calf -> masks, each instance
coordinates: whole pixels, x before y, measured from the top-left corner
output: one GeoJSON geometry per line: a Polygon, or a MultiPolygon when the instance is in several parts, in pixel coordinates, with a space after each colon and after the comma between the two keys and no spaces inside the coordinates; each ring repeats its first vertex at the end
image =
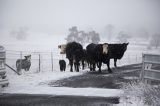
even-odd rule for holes
{"type": "Polygon", "coordinates": [[[65,71],[66,67],[66,63],[65,60],[59,60],[60,70],[61,71],[65,71]]]}
{"type": "Polygon", "coordinates": [[[24,55],[25,59],[18,59],[16,62],[16,67],[18,72],[22,69],[26,70],[24,71],[29,71],[31,64],[31,55],[27,55],[29,56],[25,56],[24,55]]]}

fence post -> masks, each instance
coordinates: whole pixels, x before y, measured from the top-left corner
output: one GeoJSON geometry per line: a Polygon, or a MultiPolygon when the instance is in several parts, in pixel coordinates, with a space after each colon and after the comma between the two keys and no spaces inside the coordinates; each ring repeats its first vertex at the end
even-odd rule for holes
{"type": "Polygon", "coordinates": [[[51,51],[51,60],[52,70],[53,72],[53,53],[51,51]]]}
{"type": "Polygon", "coordinates": [[[144,54],[142,54],[142,69],[140,73],[140,79],[143,83],[144,81],[144,71],[145,67],[144,58],[144,54]]]}
{"type": "Polygon", "coordinates": [[[136,57],[136,64],[138,62],[137,59],[137,54],[136,57]]]}
{"type": "Polygon", "coordinates": [[[41,70],[41,62],[40,53],[39,56],[39,73],[41,70]]]}
{"type": "Polygon", "coordinates": [[[20,70],[21,72],[22,64],[22,51],[20,51],[20,70]]]}

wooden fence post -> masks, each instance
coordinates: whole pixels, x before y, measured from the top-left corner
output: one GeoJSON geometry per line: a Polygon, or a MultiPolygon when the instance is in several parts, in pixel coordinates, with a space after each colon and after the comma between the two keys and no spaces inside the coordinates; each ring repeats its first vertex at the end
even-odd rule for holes
{"type": "Polygon", "coordinates": [[[39,56],[39,73],[41,70],[41,62],[40,53],[39,56]]]}
{"type": "Polygon", "coordinates": [[[137,59],[137,54],[136,57],[136,64],[138,62],[137,59]]]}
{"type": "Polygon", "coordinates": [[[142,69],[140,73],[140,79],[143,83],[144,81],[144,73],[145,67],[144,58],[144,54],[142,54],[142,69]]]}
{"type": "Polygon", "coordinates": [[[22,64],[22,51],[20,51],[20,70],[21,72],[22,64]]]}
{"type": "Polygon", "coordinates": [[[51,60],[52,70],[53,72],[53,53],[51,51],[51,60]]]}

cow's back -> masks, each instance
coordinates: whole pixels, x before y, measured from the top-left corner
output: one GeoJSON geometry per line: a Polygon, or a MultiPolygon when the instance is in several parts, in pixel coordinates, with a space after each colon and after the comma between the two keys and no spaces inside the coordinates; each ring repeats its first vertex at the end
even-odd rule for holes
{"type": "Polygon", "coordinates": [[[120,59],[123,57],[125,51],[122,49],[124,49],[122,45],[123,44],[109,44],[109,58],[113,58],[120,59]]]}
{"type": "Polygon", "coordinates": [[[83,53],[83,49],[82,45],[76,42],[71,42],[67,44],[66,49],[66,56],[67,58],[71,58],[75,53],[76,55],[76,52],[80,52],[79,51],[83,53]]]}

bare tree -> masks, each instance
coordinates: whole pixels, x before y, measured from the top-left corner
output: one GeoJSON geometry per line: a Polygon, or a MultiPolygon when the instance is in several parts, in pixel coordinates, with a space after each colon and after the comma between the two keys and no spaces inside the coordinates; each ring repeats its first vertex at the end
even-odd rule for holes
{"type": "Polygon", "coordinates": [[[10,32],[10,34],[11,36],[16,38],[18,40],[27,40],[25,39],[29,36],[28,29],[27,27],[21,27],[17,30],[14,30],[10,32]]]}
{"type": "Polygon", "coordinates": [[[108,40],[112,40],[111,39],[113,36],[114,31],[115,27],[113,25],[109,24],[105,27],[105,33],[108,39],[108,40]]]}
{"type": "Polygon", "coordinates": [[[75,26],[71,27],[73,28],[69,28],[70,33],[67,37],[67,39],[66,37],[67,42],[77,41],[78,33],[77,27],[75,26]]]}
{"type": "Polygon", "coordinates": [[[80,44],[85,45],[85,43],[88,43],[87,38],[88,35],[86,35],[88,34],[83,31],[79,31],[78,34],[78,39],[79,43],[82,43],[80,44]]]}
{"type": "Polygon", "coordinates": [[[160,45],[160,34],[154,34],[151,38],[150,42],[150,46],[155,47],[157,49],[160,45]]]}

